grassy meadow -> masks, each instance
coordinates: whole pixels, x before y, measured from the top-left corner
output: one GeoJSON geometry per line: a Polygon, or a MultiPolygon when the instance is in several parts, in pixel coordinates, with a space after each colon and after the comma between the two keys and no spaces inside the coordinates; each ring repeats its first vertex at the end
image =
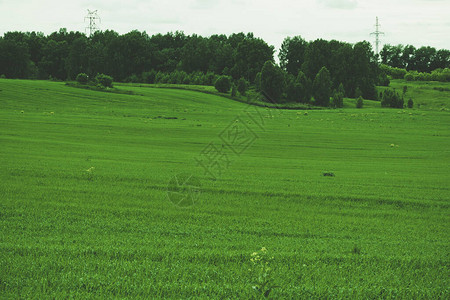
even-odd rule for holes
{"type": "Polygon", "coordinates": [[[383,109],[374,101],[365,101],[363,110],[354,108],[354,100],[346,99],[346,108],[301,111],[259,108],[212,94],[188,90],[131,86],[119,86],[135,95],[108,93],[75,88],[60,82],[0,79],[0,298],[242,298],[260,298],[254,287],[265,274],[275,286],[268,296],[275,299],[318,298],[448,299],[450,282],[450,208],[450,111],[450,91],[440,91],[417,83],[391,82],[399,91],[405,83],[419,109],[383,109]],[[194,205],[183,207],[172,204],[167,192],[169,181],[179,174],[192,174],[201,182],[194,205]],[[253,254],[264,247],[272,258],[263,273],[251,260],[253,254]],[[210,168],[204,168],[197,161],[210,162],[210,168]],[[221,160],[210,161],[212,156],[220,153],[221,160]],[[322,176],[326,171],[335,176],[322,176]]]}

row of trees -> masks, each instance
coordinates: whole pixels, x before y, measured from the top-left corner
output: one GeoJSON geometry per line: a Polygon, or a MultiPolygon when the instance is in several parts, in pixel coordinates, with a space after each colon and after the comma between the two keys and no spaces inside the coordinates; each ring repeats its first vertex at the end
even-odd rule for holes
{"type": "MultiPolygon", "coordinates": [[[[381,68],[369,42],[362,42],[351,44],[334,40],[328,41],[321,39],[308,42],[299,36],[286,38],[283,42],[279,54],[280,66],[274,64],[274,47],[250,33],[246,34],[242,33],[204,37],[196,35],[186,35],[182,32],[149,35],[144,32],[134,31],[122,35],[110,30],[96,32],[91,38],[80,32],[72,32],[62,29],[47,36],[34,32],[9,32],[0,38],[0,73],[9,78],[29,78],[46,79],[50,77],[62,80],[73,79],[80,73],[84,73],[93,78],[98,74],[108,74],[117,81],[204,84],[213,85],[218,76],[228,76],[235,84],[240,80],[252,84],[278,101],[309,103],[313,96],[317,105],[328,105],[325,94],[332,97],[334,105],[338,107],[342,97],[357,97],[361,96],[365,99],[377,99],[375,85],[389,85],[387,74],[393,70],[402,70],[398,67],[381,68]]],[[[382,52],[382,59],[390,66],[396,61],[393,49],[401,48],[401,57],[408,51],[413,53],[414,63],[407,63],[407,67],[420,66],[425,57],[431,61],[426,63],[428,68],[435,66],[446,66],[449,58],[447,50],[431,51],[436,54],[425,55],[423,48],[415,49],[408,46],[397,48],[387,45],[382,52]]]]}
{"type": "Polygon", "coordinates": [[[450,82],[450,68],[441,69],[441,68],[436,69],[429,73],[427,72],[419,72],[415,70],[407,70],[403,68],[391,67],[387,65],[381,64],[380,67],[383,72],[388,75],[395,79],[404,79],[408,81],[431,81],[450,82]]]}
{"type": "Polygon", "coordinates": [[[282,44],[279,54],[280,66],[286,73],[295,76],[301,71],[309,80],[314,81],[315,77],[324,66],[329,72],[331,81],[332,89],[337,89],[341,83],[345,90],[345,96],[354,98],[358,87],[362,92],[364,99],[374,99],[377,97],[375,87],[376,84],[385,84],[387,79],[385,74],[379,69],[376,57],[369,42],[360,42],[353,45],[351,44],[334,40],[328,41],[322,39],[318,39],[309,43],[299,36],[291,38],[286,38],[282,44]]]}
{"type": "Polygon", "coordinates": [[[393,46],[388,44],[383,47],[380,53],[382,63],[392,67],[405,69],[408,70],[415,70],[419,72],[430,72],[436,69],[441,69],[450,68],[450,50],[442,49],[438,50],[435,48],[427,46],[421,47],[416,49],[413,45],[409,45],[404,46],[400,45],[393,46]]]}
{"type": "Polygon", "coordinates": [[[0,73],[9,78],[31,78],[46,79],[50,76],[59,80],[74,79],[78,73],[85,73],[92,77],[99,73],[110,74],[116,81],[125,81],[131,76],[141,76],[143,72],[152,70],[164,72],[183,71],[188,73],[197,72],[229,75],[236,79],[243,77],[247,80],[253,82],[257,73],[268,59],[273,61],[274,48],[261,39],[256,37],[251,33],[240,33],[228,35],[213,35],[207,38],[196,35],[187,36],[182,32],[169,33],[150,36],[144,32],[134,31],[121,35],[113,31],[96,32],[90,39],[80,32],[68,32],[64,28],[47,36],[40,33],[7,32],[0,40],[0,73]]]}

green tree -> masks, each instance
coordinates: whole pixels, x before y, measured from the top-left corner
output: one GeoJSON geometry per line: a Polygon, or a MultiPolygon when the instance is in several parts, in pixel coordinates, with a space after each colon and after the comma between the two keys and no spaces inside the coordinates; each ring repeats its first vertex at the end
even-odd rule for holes
{"type": "Polygon", "coordinates": [[[112,82],[113,84],[113,78],[110,76],[103,74],[97,74],[97,75],[95,78],[96,82],[102,86],[106,88],[107,87],[111,88],[113,87],[112,82]]]}
{"type": "Polygon", "coordinates": [[[408,102],[407,103],[408,108],[413,108],[414,104],[413,100],[411,99],[413,98],[409,98],[408,102]]]}
{"type": "Polygon", "coordinates": [[[363,106],[363,99],[360,95],[357,99],[356,104],[356,108],[362,108],[363,106]]]}
{"type": "Polygon", "coordinates": [[[88,75],[84,73],[79,73],[76,77],[76,81],[81,84],[87,84],[89,80],[88,75]]]}
{"type": "Polygon", "coordinates": [[[315,102],[316,105],[321,106],[328,106],[330,102],[331,90],[332,83],[331,82],[330,74],[327,68],[326,67],[322,67],[315,77],[313,84],[313,90],[315,102]]]}
{"type": "Polygon", "coordinates": [[[235,57],[236,59],[235,72],[231,75],[236,79],[243,77],[250,82],[255,79],[256,74],[260,71],[266,61],[273,61],[274,47],[267,44],[264,40],[257,38],[253,37],[253,34],[248,34],[245,39],[244,39],[237,45],[235,57]]]}
{"type": "Polygon", "coordinates": [[[381,106],[384,107],[399,108],[403,108],[404,102],[403,98],[394,90],[390,89],[386,89],[383,93],[381,101],[381,106]]]}
{"type": "Polygon", "coordinates": [[[284,75],[282,69],[274,64],[272,61],[266,61],[261,71],[261,75],[260,84],[261,92],[265,97],[265,98],[271,102],[280,102],[284,87],[284,75]]]}
{"type": "Polygon", "coordinates": [[[332,106],[335,108],[342,108],[344,105],[343,100],[345,93],[344,86],[343,88],[342,82],[339,86],[338,90],[333,92],[332,101],[332,106]]]}
{"type": "Polygon", "coordinates": [[[308,44],[303,38],[299,36],[292,37],[294,38],[289,37],[285,38],[281,46],[279,54],[279,59],[281,68],[290,74],[295,75],[299,72],[304,61],[305,53],[308,44]]]}
{"type": "Polygon", "coordinates": [[[231,80],[229,76],[223,76],[225,75],[218,77],[214,85],[217,91],[221,92],[222,93],[226,93],[230,90],[231,86],[231,80]]]}
{"type": "Polygon", "coordinates": [[[237,83],[237,89],[241,95],[245,96],[248,87],[248,83],[244,78],[240,78],[237,83]]]}

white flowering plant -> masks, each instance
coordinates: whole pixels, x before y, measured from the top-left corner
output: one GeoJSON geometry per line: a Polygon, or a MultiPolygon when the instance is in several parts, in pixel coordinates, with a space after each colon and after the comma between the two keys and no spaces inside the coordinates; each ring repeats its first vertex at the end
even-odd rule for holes
{"type": "Polygon", "coordinates": [[[275,284],[272,275],[272,265],[274,257],[269,255],[268,250],[264,247],[262,247],[261,250],[252,253],[250,258],[251,266],[250,270],[252,277],[252,287],[255,292],[261,296],[268,298],[273,289],[280,287],[275,284]]]}

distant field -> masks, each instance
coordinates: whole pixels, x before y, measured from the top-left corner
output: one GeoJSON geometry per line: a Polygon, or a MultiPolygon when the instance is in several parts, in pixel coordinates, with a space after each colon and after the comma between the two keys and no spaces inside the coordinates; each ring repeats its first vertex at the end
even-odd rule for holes
{"type": "MultiPolygon", "coordinates": [[[[133,91],[137,95],[124,95],[77,89],[57,82],[9,80],[0,81],[0,298],[256,298],[253,287],[256,275],[252,271],[251,254],[265,246],[273,259],[271,265],[276,288],[269,294],[274,298],[354,298],[449,299],[450,193],[450,111],[440,109],[450,105],[450,92],[432,90],[430,85],[409,84],[408,92],[422,105],[420,109],[382,109],[375,101],[366,102],[364,109],[355,109],[351,99],[346,99],[346,109],[301,111],[257,108],[215,95],[186,90],[124,86],[119,88],[133,91]],[[168,182],[179,173],[192,174],[201,182],[200,193],[193,206],[177,207],[167,197],[168,182]],[[213,180],[196,161],[210,158],[214,153],[208,145],[217,147],[222,156],[221,168],[209,168],[218,175],[213,180]]],[[[403,82],[393,80],[392,85],[401,89],[403,82]]]]}

